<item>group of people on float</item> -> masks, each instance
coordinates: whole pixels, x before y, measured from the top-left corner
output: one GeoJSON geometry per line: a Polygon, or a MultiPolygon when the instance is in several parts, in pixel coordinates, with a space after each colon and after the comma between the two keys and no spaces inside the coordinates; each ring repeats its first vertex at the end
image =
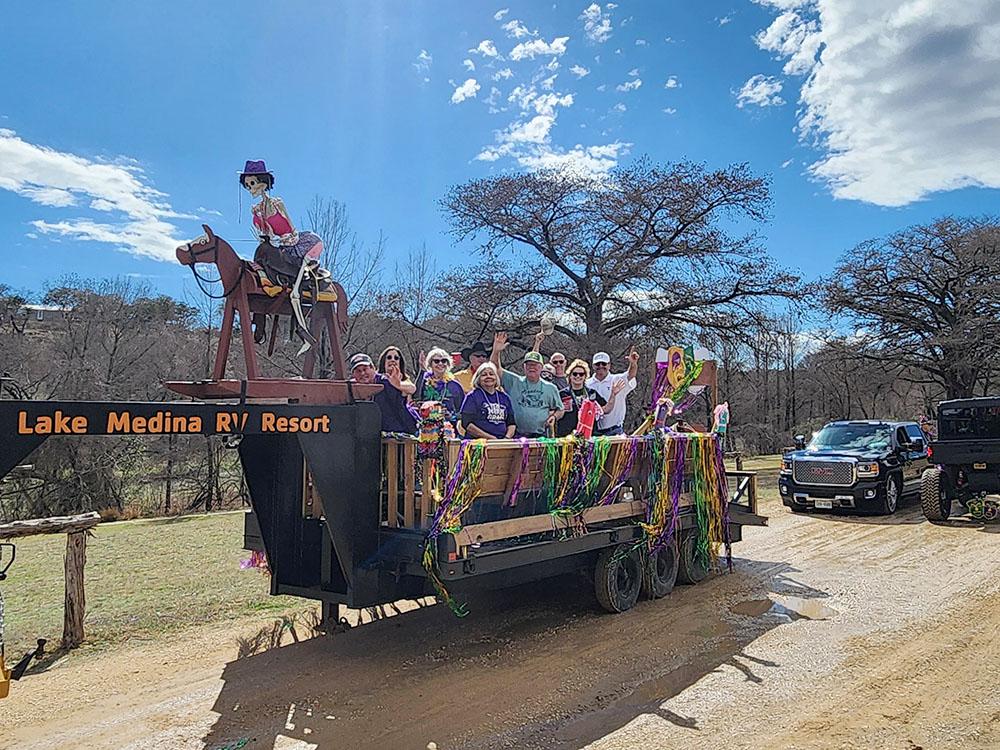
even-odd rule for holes
{"type": "Polygon", "coordinates": [[[611,358],[607,352],[596,352],[589,364],[583,359],[568,360],[562,352],[554,352],[547,363],[540,351],[544,335],[536,335],[533,348],[522,356],[522,375],[501,366],[501,356],[508,345],[507,333],[495,333],[492,349],[479,341],[460,352],[468,365],[463,369],[452,373],[453,356],[441,348],[432,348],[424,357],[421,371],[411,380],[401,348],[389,345],[379,356],[377,364],[364,352],[350,358],[351,377],[355,382],[381,384],[384,389],[373,397],[382,412],[382,432],[409,434],[417,433],[419,416],[416,407],[427,401],[441,402],[457,433],[470,438],[497,439],[517,437],[533,438],[570,435],[576,430],[581,407],[587,400],[596,403],[595,436],[623,434],[628,394],[635,389],[639,356],[632,348],[625,371],[613,374],[611,358]]]}

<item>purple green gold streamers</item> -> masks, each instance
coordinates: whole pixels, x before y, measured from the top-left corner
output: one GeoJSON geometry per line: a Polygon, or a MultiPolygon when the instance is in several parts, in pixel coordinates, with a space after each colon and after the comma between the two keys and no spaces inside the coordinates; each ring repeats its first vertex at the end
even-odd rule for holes
{"type": "Polygon", "coordinates": [[[479,495],[486,453],[486,440],[471,441],[467,440],[460,444],[458,460],[446,485],[446,492],[434,514],[425,541],[423,565],[439,596],[457,616],[462,617],[469,613],[464,604],[460,604],[449,594],[437,572],[437,540],[442,533],[455,533],[461,529],[461,517],[479,495]]]}
{"type": "Polygon", "coordinates": [[[714,443],[715,465],[722,501],[722,513],[723,541],[726,555],[727,569],[732,570],[732,545],[729,514],[729,488],[726,476],[722,438],[722,434],[716,433],[713,436],[714,443]]]}
{"type": "Polygon", "coordinates": [[[517,475],[514,481],[508,505],[512,507],[516,505],[517,499],[522,483],[523,479],[527,472],[530,458],[530,444],[527,438],[521,437],[519,441],[521,448],[521,459],[517,475]]]}
{"type": "Polygon", "coordinates": [[[621,444],[614,460],[611,471],[611,480],[597,505],[607,505],[613,503],[619,491],[631,475],[639,447],[644,438],[629,436],[626,444],[621,444]]]}

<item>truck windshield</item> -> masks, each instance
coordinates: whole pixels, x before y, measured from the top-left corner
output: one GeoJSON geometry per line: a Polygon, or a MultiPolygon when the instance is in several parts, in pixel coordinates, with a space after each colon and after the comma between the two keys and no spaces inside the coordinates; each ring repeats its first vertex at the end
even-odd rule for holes
{"type": "Polygon", "coordinates": [[[814,435],[809,444],[809,449],[881,450],[889,447],[891,443],[892,427],[884,424],[832,424],[827,425],[814,435]]]}

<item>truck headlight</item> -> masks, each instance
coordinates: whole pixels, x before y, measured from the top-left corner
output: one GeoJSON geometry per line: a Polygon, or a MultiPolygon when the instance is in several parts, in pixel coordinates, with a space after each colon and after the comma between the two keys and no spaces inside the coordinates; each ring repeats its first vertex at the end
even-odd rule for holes
{"type": "Polygon", "coordinates": [[[782,459],[781,462],[780,474],[792,474],[792,461],[788,459],[782,459]]]}
{"type": "Polygon", "coordinates": [[[876,477],[879,473],[879,464],[876,462],[872,463],[859,463],[857,466],[857,475],[860,477],[876,477]]]}

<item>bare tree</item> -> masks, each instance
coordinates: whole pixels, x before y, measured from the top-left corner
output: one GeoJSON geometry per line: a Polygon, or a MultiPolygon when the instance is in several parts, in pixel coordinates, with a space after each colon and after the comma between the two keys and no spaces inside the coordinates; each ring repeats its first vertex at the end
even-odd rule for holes
{"type": "Polygon", "coordinates": [[[560,330],[567,335],[606,339],[656,330],[674,332],[686,325],[727,327],[735,310],[749,310],[765,300],[798,296],[797,277],[774,266],[759,248],[753,233],[734,236],[722,228],[739,221],[762,222],[767,218],[770,202],[767,181],[752,174],[746,164],[709,172],[703,166],[685,162],[661,167],[645,159],[616,169],[603,179],[565,171],[550,171],[485,178],[454,187],[441,202],[459,240],[479,239],[485,262],[450,278],[468,282],[453,289],[453,297],[480,300],[483,291],[501,289],[508,309],[528,305],[561,313],[560,330]],[[514,248],[513,264],[502,253],[514,248]]]}
{"type": "Polygon", "coordinates": [[[892,367],[899,378],[915,384],[939,384],[949,398],[974,395],[977,384],[990,377],[1000,364],[996,343],[1000,330],[1000,221],[997,217],[971,218],[944,217],[930,224],[911,227],[891,235],[861,243],[843,257],[829,283],[824,303],[831,312],[843,314],[857,326],[865,356],[892,367]]]}

